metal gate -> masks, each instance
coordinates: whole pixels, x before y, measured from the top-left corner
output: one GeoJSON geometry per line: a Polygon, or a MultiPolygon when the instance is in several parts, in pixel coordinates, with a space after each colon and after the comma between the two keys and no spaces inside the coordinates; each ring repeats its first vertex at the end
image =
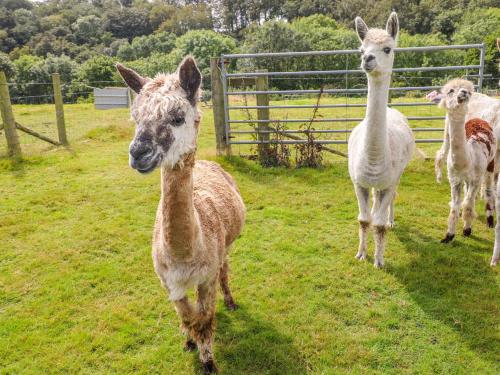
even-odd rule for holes
{"type": "MultiPolygon", "coordinates": [[[[359,67],[359,50],[290,52],[222,55],[220,61],[224,107],[225,138],[228,145],[263,144],[277,142],[273,137],[278,131],[288,139],[279,142],[294,144],[310,142],[299,135],[314,134],[313,142],[321,144],[346,144],[351,131],[363,118],[366,105],[366,76],[359,67]],[[345,62],[344,69],[286,71],[286,59],[307,59],[332,57],[337,65],[345,62]],[[257,67],[272,67],[279,58],[282,71],[258,71],[257,67]],[[293,79],[300,81],[299,87],[283,88],[283,83],[268,81],[288,79],[287,86],[293,85],[293,79]],[[323,84],[314,86],[314,81],[323,78],[323,84]],[[319,111],[330,111],[329,114],[318,115],[319,111]],[[325,83],[325,78],[331,78],[331,83],[325,83]],[[300,111],[301,116],[293,112],[300,111]],[[310,111],[306,117],[304,111],[310,111]]],[[[444,112],[423,98],[428,91],[438,90],[448,78],[459,76],[474,80],[476,91],[482,92],[485,51],[484,44],[396,48],[395,66],[391,85],[389,106],[396,107],[407,116],[418,143],[436,143],[443,140],[434,133],[443,131],[444,112]],[[462,50],[464,55],[474,49],[479,54],[476,65],[398,67],[398,56],[404,61],[404,54],[447,53],[448,50],[462,50]],[[412,79],[417,79],[417,84],[404,84],[411,80],[403,78],[405,73],[413,74],[412,79]],[[429,83],[432,79],[432,84],[418,85],[418,80],[429,83]]]]}

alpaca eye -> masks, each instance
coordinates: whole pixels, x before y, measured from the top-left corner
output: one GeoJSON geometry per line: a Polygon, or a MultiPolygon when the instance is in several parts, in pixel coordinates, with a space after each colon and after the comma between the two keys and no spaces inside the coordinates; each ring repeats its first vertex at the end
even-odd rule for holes
{"type": "Polygon", "coordinates": [[[391,52],[391,48],[387,47],[386,47],[383,49],[384,53],[389,54],[391,52]]]}
{"type": "Polygon", "coordinates": [[[365,52],[363,48],[362,48],[358,51],[362,54],[364,54],[364,52],[365,52]]]}
{"type": "Polygon", "coordinates": [[[184,118],[182,117],[175,117],[173,121],[173,125],[175,126],[179,126],[183,124],[184,122],[184,118]]]}
{"type": "Polygon", "coordinates": [[[454,93],[454,89],[450,89],[448,93],[449,94],[453,94],[454,93]]]}

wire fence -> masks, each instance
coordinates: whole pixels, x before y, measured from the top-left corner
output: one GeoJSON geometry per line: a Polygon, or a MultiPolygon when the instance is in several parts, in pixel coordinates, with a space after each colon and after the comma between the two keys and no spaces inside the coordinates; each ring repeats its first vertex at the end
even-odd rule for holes
{"type": "MultiPolygon", "coordinates": [[[[70,145],[77,141],[97,139],[104,137],[105,130],[124,124],[130,124],[130,115],[128,109],[113,109],[104,111],[94,110],[93,93],[94,88],[106,86],[124,87],[123,81],[94,81],[86,82],[72,81],[61,83],[61,90],[64,106],[64,114],[67,135],[70,145]]],[[[10,94],[10,100],[16,123],[44,137],[54,140],[58,140],[58,132],[56,111],[54,100],[54,93],[53,82],[11,82],[7,84],[10,94]]],[[[22,131],[18,131],[19,141],[24,155],[31,155],[52,149],[53,145],[22,131]]],[[[0,134],[0,156],[8,153],[7,146],[3,134],[5,130],[1,129],[0,134]]]]}

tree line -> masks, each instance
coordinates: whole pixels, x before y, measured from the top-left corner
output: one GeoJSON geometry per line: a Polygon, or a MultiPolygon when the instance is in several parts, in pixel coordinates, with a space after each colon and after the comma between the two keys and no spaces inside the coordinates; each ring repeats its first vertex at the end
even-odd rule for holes
{"type": "MultiPolygon", "coordinates": [[[[172,70],[186,53],[196,57],[204,75],[204,87],[209,87],[209,58],[224,53],[238,52],[297,51],[357,48],[359,43],[353,29],[353,18],[360,14],[370,26],[383,26],[390,9],[395,9],[399,15],[402,31],[400,39],[400,46],[430,45],[454,43],[487,43],[486,72],[498,76],[497,60],[500,56],[495,46],[495,39],[500,36],[500,0],[445,0],[437,2],[428,0],[410,1],[366,0],[206,0],[51,0],[35,2],[27,0],[0,0],[0,68],[6,71],[9,79],[17,82],[15,95],[42,94],[50,88],[31,87],[25,83],[50,81],[50,73],[57,71],[61,73],[67,95],[76,95],[92,86],[104,86],[118,79],[113,68],[116,60],[124,61],[144,74],[153,75],[157,72],[172,70]]],[[[237,69],[302,70],[340,69],[358,64],[358,57],[353,55],[352,59],[315,58],[279,60],[239,61],[237,69]]],[[[406,54],[397,57],[396,63],[405,66],[460,65],[478,63],[478,52],[455,52],[451,51],[428,54],[406,54]]],[[[314,83],[310,79],[297,82],[278,80],[270,83],[280,89],[298,84],[305,87],[314,83]]],[[[420,76],[416,73],[403,79],[420,79],[419,84],[436,82],[443,74],[420,76]]],[[[354,87],[358,82],[354,79],[347,84],[354,87]]],[[[330,81],[323,84],[335,85],[330,81]]]]}

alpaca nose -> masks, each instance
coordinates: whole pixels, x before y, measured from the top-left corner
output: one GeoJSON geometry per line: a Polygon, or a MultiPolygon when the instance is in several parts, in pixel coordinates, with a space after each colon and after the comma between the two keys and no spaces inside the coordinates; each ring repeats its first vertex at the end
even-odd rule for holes
{"type": "Polygon", "coordinates": [[[375,59],[375,56],[371,54],[363,56],[363,59],[365,63],[368,63],[375,59]]]}
{"type": "Polygon", "coordinates": [[[129,152],[133,159],[137,160],[141,160],[145,155],[152,154],[153,150],[153,149],[152,145],[141,143],[134,143],[136,142],[132,143],[130,147],[129,152]]]}

